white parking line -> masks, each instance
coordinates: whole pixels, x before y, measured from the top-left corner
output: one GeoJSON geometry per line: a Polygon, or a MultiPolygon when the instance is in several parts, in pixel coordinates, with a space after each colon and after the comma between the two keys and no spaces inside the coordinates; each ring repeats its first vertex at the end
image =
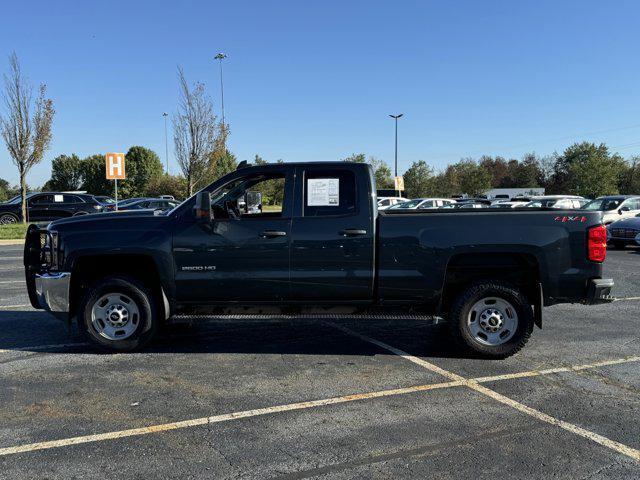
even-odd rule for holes
{"type": "MultiPolygon", "coordinates": [[[[581,370],[598,367],[640,361],[640,357],[631,357],[557,369],[524,372],[514,374],[468,379],[442,369],[430,363],[394,348],[392,351],[402,352],[403,357],[435,372],[447,372],[447,376],[459,378],[444,382],[335,397],[242,411],[149,426],[145,427],[80,436],[0,448],[0,456],[31,452],[35,451],[144,435],[192,427],[290,411],[307,409],[371,399],[403,395],[434,390],[465,386],[496,399],[528,414],[583,436],[590,435],[595,437],[591,439],[616,450],[627,449],[626,454],[638,460],[637,451],[571,424],[561,421],[516,402],[479,384],[513,378],[522,378],[548,374],[564,371],[581,370]]],[[[371,339],[377,345],[388,350],[383,342],[371,339]]],[[[353,332],[359,338],[369,338],[353,332]]],[[[67,344],[77,346],[84,344],[67,344]]]]}
{"type": "Polygon", "coordinates": [[[0,261],[7,260],[21,260],[24,258],[20,256],[14,256],[12,257],[0,257],[0,261]]]}
{"type": "Polygon", "coordinates": [[[640,296],[635,296],[637,297],[623,297],[615,298],[614,302],[623,301],[635,301],[640,300],[640,296]]]}
{"type": "MultiPolygon", "coordinates": [[[[595,442],[640,462],[640,451],[578,426],[553,417],[514,400],[480,384],[477,379],[467,379],[457,374],[445,370],[440,367],[380,341],[359,333],[340,325],[327,323],[342,331],[385,349],[429,370],[440,374],[467,387],[539,420],[559,427],[565,430],[595,442]]],[[[583,371],[588,366],[580,366],[583,371]]],[[[502,374],[501,379],[508,378],[502,374]]],[[[484,381],[488,381],[489,377],[485,377],[484,381]]],[[[556,369],[550,369],[555,373],[556,369]]]]}
{"type": "Polygon", "coordinates": [[[18,347],[10,349],[0,349],[0,354],[2,353],[25,352],[46,350],[58,348],[64,348],[85,347],[91,345],[85,341],[81,343],[52,344],[48,345],[39,345],[27,347],[18,347]]]}
{"type": "Polygon", "coordinates": [[[20,305],[0,305],[0,309],[14,308],[18,308],[31,307],[31,305],[27,304],[24,304],[20,305]]]}
{"type": "Polygon", "coordinates": [[[5,281],[0,281],[0,284],[6,284],[21,283],[25,283],[25,280],[23,279],[19,280],[15,280],[5,281]]]}

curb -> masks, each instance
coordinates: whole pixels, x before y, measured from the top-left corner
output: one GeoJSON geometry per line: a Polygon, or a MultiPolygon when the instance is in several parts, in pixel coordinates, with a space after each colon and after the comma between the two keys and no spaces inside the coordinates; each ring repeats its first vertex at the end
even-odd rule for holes
{"type": "Polygon", "coordinates": [[[16,239],[4,240],[0,239],[0,246],[9,245],[24,245],[25,241],[24,239],[16,239]]]}

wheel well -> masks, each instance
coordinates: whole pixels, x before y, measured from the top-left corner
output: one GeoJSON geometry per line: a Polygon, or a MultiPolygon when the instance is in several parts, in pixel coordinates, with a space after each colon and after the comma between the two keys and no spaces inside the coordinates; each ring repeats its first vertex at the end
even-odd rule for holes
{"type": "Polygon", "coordinates": [[[483,253],[482,255],[474,254],[463,254],[455,256],[448,263],[443,290],[441,311],[448,312],[459,293],[473,283],[485,280],[500,280],[511,284],[519,289],[525,294],[532,304],[536,304],[539,293],[538,285],[540,281],[539,266],[536,258],[529,254],[523,254],[483,253]]]}
{"type": "Polygon", "coordinates": [[[151,257],[144,255],[89,255],[78,258],[75,262],[72,270],[70,290],[70,308],[71,316],[75,316],[77,309],[82,297],[82,293],[92,284],[101,278],[109,276],[120,275],[136,279],[152,292],[161,319],[166,317],[166,306],[163,300],[163,294],[158,271],[154,261],[151,257]]]}

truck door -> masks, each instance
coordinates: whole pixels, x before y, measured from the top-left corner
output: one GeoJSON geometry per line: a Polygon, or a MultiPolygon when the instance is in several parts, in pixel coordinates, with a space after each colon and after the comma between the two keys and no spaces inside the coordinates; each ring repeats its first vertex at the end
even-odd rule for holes
{"type": "Polygon", "coordinates": [[[293,169],[285,167],[280,168],[266,167],[263,171],[252,168],[252,173],[243,176],[241,169],[223,185],[211,191],[213,219],[210,225],[197,224],[189,215],[182,219],[175,232],[173,248],[175,266],[176,295],[179,302],[209,303],[255,303],[281,302],[290,298],[289,268],[289,254],[291,226],[291,201],[293,185],[293,169]],[[248,210],[238,207],[249,189],[262,193],[263,204],[261,209],[248,210]]]}
{"type": "Polygon", "coordinates": [[[297,168],[295,197],[297,201],[292,222],[291,267],[291,292],[293,300],[328,302],[341,301],[360,301],[371,300],[373,296],[374,266],[374,232],[372,187],[369,169],[366,165],[345,167],[335,166],[311,166],[297,168]]]}

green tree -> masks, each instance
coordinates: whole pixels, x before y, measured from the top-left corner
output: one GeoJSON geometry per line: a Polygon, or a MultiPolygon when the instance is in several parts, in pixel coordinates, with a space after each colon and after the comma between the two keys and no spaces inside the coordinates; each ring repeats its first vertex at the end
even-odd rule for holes
{"type": "Polygon", "coordinates": [[[158,197],[161,195],[171,195],[178,200],[182,200],[186,198],[188,188],[186,180],[182,175],[176,175],[163,174],[151,178],[147,186],[146,195],[153,197],[158,197]]]}
{"type": "Polygon", "coordinates": [[[624,167],[623,173],[620,178],[619,185],[620,194],[629,194],[633,195],[640,194],[640,156],[632,156],[626,163],[624,167]]]}
{"type": "Polygon", "coordinates": [[[81,188],[91,194],[96,195],[105,195],[114,196],[114,181],[106,179],[106,163],[105,156],[101,154],[97,154],[87,157],[81,161],[81,169],[83,182],[81,188]]]}
{"type": "Polygon", "coordinates": [[[357,163],[369,163],[372,167],[374,174],[377,189],[389,189],[394,188],[394,181],[391,170],[388,165],[384,161],[372,156],[367,159],[364,153],[355,154],[355,153],[345,158],[341,161],[357,163]]]}
{"type": "Polygon", "coordinates": [[[463,159],[452,166],[456,171],[461,191],[471,196],[476,196],[491,188],[491,175],[473,160],[466,158],[468,159],[463,159]]]}
{"type": "Polygon", "coordinates": [[[420,160],[413,163],[403,175],[406,193],[409,198],[415,198],[431,196],[433,191],[433,170],[424,160],[420,160]]]}
{"type": "Polygon", "coordinates": [[[4,202],[10,198],[9,196],[10,186],[9,182],[5,180],[0,178],[0,202],[4,202]]]}
{"type": "Polygon", "coordinates": [[[596,197],[597,196],[618,193],[618,186],[620,177],[624,170],[624,161],[619,155],[610,155],[608,148],[605,144],[596,145],[588,141],[571,145],[564,152],[560,160],[560,170],[566,177],[564,185],[571,192],[579,195],[596,197]]]}
{"type": "Polygon", "coordinates": [[[490,156],[481,156],[479,163],[480,167],[487,171],[491,177],[491,183],[492,187],[497,188],[503,187],[509,175],[509,170],[507,162],[504,158],[498,156],[494,158],[490,156]]]}
{"type": "Polygon", "coordinates": [[[161,160],[155,152],[147,148],[140,146],[132,146],[125,155],[125,163],[126,179],[118,183],[119,192],[123,198],[144,196],[148,195],[147,190],[147,186],[150,180],[156,177],[163,175],[163,168],[161,160]]]}
{"type": "Polygon", "coordinates": [[[52,191],[70,191],[79,190],[83,184],[83,178],[81,165],[82,161],[75,153],[69,156],[63,154],[52,160],[52,170],[51,179],[45,183],[42,189],[52,191]]]}

